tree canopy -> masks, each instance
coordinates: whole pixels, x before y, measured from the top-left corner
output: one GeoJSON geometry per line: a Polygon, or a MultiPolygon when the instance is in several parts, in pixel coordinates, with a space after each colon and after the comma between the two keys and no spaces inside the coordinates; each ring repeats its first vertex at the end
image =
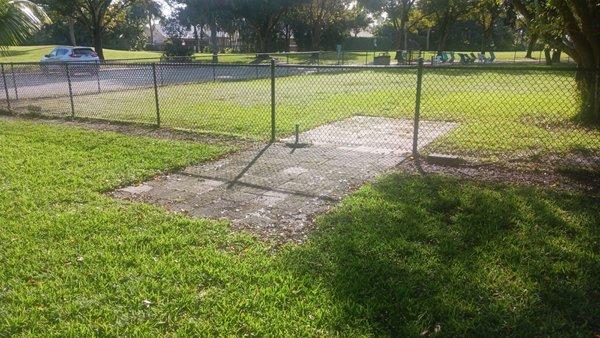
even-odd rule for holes
{"type": "Polygon", "coordinates": [[[0,0],[0,49],[19,44],[25,40],[36,30],[40,29],[44,23],[48,23],[50,19],[40,6],[26,0],[0,0]]]}

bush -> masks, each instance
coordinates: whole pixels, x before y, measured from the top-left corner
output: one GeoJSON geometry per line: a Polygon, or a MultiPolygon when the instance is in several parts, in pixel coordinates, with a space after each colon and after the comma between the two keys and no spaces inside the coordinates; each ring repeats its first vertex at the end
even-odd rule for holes
{"type": "Polygon", "coordinates": [[[166,61],[177,62],[182,62],[191,61],[194,53],[194,48],[191,46],[187,46],[183,44],[182,40],[173,38],[166,41],[165,42],[164,50],[162,60],[166,61]]]}
{"type": "Polygon", "coordinates": [[[374,44],[375,39],[371,37],[349,37],[344,40],[343,45],[344,50],[355,51],[371,51],[375,49],[375,42],[374,44]]]}

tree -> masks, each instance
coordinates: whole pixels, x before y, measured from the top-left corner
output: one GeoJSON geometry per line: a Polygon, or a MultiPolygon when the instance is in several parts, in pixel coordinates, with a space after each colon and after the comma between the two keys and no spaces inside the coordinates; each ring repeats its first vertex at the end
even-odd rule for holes
{"type": "Polygon", "coordinates": [[[75,31],[75,26],[77,19],[74,13],[76,13],[76,3],[72,0],[37,0],[37,3],[41,5],[46,11],[53,20],[55,22],[65,23],[68,28],[68,38],[71,45],[76,46],[77,42],[75,31]]]}
{"type": "Polygon", "coordinates": [[[531,28],[534,17],[533,19],[532,15],[534,14],[527,10],[527,6],[530,5],[531,0],[511,0],[510,3],[513,7],[520,15],[520,19],[519,21],[523,27],[527,30],[527,34],[529,39],[526,53],[525,58],[533,58],[532,54],[539,37],[538,33],[533,29],[531,28]]]}
{"type": "Polygon", "coordinates": [[[598,89],[598,69],[600,69],[600,7],[595,0],[539,0],[533,3],[529,3],[522,0],[512,0],[516,10],[525,17],[531,18],[530,28],[549,46],[567,54],[577,63],[579,70],[576,77],[581,97],[581,119],[596,124],[600,124],[600,94],[598,89]]]}
{"type": "Polygon", "coordinates": [[[429,50],[430,38],[431,29],[434,25],[434,21],[432,20],[430,15],[424,13],[420,8],[417,8],[411,12],[408,19],[407,31],[413,33],[417,34],[421,31],[427,31],[426,42],[426,50],[429,50]]]}
{"type": "Polygon", "coordinates": [[[500,17],[502,12],[502,3],[498,0],[480,0],[473,4],[469,13],[476,22],[481,26],[482,32],[481,51],[484,52],[489,48],[494,45],[493,36],[493,30],[497,21],[500,17]]]}
{"type": "Polygon", "coordinates": [[[408,44],[406,36],[408,21],[410,13],[414,6],[416,0],[360,0],[360,3],[373,13],[386,15],[388,20],[394,28],[396,36],[395,41],[396,49],[408,49],[408,44]]]}
{"type": "Polygon", "coordinates": [[[422,0],[419,4],[419,6],[423,12],[431,16],[436,23],[436,27],[438,31],[438,37],[437,52],[443,52],[446,46],[451,27],[463,16],[467,13],[470,7],[469,0],[422,0]]]}
{"type": "Polygon", "coordinates": [[[356,38],[360,32],[366,29],[373,23],[373,19],[369,16],[367,12],[363,7],[364,6],[359,5],[354,7],[349,14],[350,18],[349,26],[351,31],[356,38]]]}
{"type": "Polygon", "coordinates": [[[118,49],[130,49],[137,50],[145,48],[148,44],[148,37],[145,33],[145,29],[148,25],[150,21],[156,17],[152,13],[153,10],[158,10],[158,15],[162,14],[159,8],[152,9],[151,6],[157,3],[146,1],[139,1],[122,11],[113,14],[114,7],[110,9],[108,14],[115,17],[106,25],[104,37],[105,45],[109,45],[118,49]]]}
{"type": "Polygon", "coordinates": [[[218,62],[218,53],[219,51],[217,35],[219,28],[225,26],[225,21],[232,20],[232,4],[230,0],[174,0],[171,2],[183,6],[178,15],[178,19],[183,26],[190,27],[194,27],[208,25],[210,29],[210,35],[211,49],[213,56],[213,62],[218,62]]]}
{"type": "Polygon", "coordinates": [[[27,0],[0,0],[0,49],[20,44],[36,30],[41,28],[43,24],[51,21],[41,7],[27,0]]]}
{"type": "Polygon", "coordinates": [[[304,0],[232,0],[232,9],[236,16],[242,20],[244,25],[250,29],[254,37],[257,52],[269,52],[273,50],[280,25],[280,21],[284,14],[291,8],[301,3],[304,0]]]}
{"type": "Polygon", "coordinates": [[[103,35],[105,34],[107,26],[109,26],[113,20],[117,19],[119,14],[129,7],[144,0],[72,0],[73,5],[75,8],[75,13],[81,21],[89,30],[92,37],[92,41],[97,54],[102,59],[104,59],[103,46],[103,35]]]}
{"type": "Polygon", "coordinates": [[[320,49],[326,33],[328,33],[339,36],[343,34],[338,30],[344,30],[351,25],[350,23],[351,19],[348,2],[337,0],[311,0],[304,4],[296,7],[293,10],[292,29],[297,40],[302,40],[310,42],[305,44],[308,49],[315,51],[320,49]]]}
{"type": "Polygon", "coordinates": [[[154,40],[154,36],[156,21],[162,19],[163,15],[161,5],[157,2],[153,0],[141,0],[132,7],[132,12],[133,16],[143,18],[147,23],[149,31],[149,44],[153,46],[154,40]]]}

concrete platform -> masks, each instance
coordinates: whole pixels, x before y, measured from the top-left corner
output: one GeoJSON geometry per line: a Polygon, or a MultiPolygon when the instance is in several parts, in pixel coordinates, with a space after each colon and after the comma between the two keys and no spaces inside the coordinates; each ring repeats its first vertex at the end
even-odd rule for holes
{"type": "MultiPolygon", "coordinates": [[[[218,161],[189,167],[179,172],[163,176],[135,187],[126,187],[112,193],[118,197],[161,205],[172,211],[185,213],[193,217],[212,218],[225,218],[232,221],[233,227],[248,230],[258,235],[280,241],[302,241],[310,229],[314,215],[324,212],[352,190],[395,166],[410,155],[412,144],[412,121],[378,117],[357,116],[316,128],[300,135],[300,141],[312,143],[311,147],[294,149],[285,146],[289,139],[236,153],[218,161]]],[[[421,128],[420,147],[424,147],[438,137],[452,130],[456,124],[422,121],[421,128]]]]}

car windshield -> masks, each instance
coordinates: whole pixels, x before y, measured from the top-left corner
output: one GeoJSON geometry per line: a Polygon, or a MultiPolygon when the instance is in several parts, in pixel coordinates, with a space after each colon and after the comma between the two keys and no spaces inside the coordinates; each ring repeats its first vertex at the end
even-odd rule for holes
{"type": "Polygon", "coordinates": [[[82,49],[74,49],[73,51],[75,55],[82,56],[94,56],[95,52],[92,49],[86,48],[82,49]]]}

